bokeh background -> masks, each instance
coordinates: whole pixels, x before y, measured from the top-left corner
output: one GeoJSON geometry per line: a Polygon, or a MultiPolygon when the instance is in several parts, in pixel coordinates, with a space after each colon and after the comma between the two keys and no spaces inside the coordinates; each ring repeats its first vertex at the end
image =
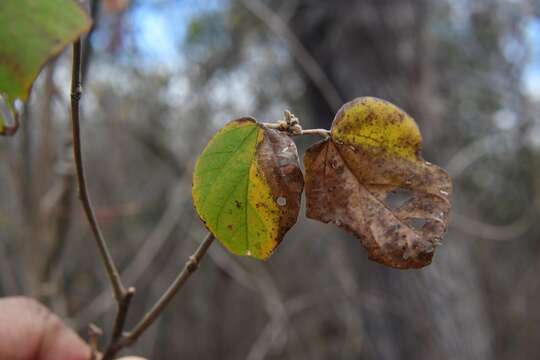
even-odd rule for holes
{"type": "MultiPolygon", "coordinates": [[[[231,255],[215,243],[199,269],[166,312],[129,352],[157,359],[540,359],[540,160],[540,0],[102,0],[84,4],[92,10],[96,25],[84,44],[83,144],[90,189],[100,222],[127,284],[137,288],[128,323],[138,320],[174,278],[205,233],[190,203],[191,175],[195,159],[215,130],[233,118],[250,115],[262,121],[276,121],[287,108],[297,115],[304,127],[329,127],[336,111],[345,101],[367,95],[385,98],[409,112],[418,122],[424,137],[424,158],[448,169],[455,186],[452,222],[432,265],[420,270],[398,271],[369,261],[360,241],[332,226],[301,218],[269,261],[261,262],[231,255]]],[[[69,49],[45,67],[36,82],[17,137],[0,140],[0,296],[24,294],[39,298],[84,335],[91,321],[110,333],[115,307],[95,245],[78,202],[70,142],[69,91],[71,53],[69,49]]],[[[317,139],[295,139],[301,152],[317,139]]]]}

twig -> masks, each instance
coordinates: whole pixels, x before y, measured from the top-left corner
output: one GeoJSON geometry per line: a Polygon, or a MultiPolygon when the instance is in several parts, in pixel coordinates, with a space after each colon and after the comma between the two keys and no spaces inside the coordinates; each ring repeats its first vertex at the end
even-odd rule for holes
{"type": "Polygon", "coordinates": [[[81,43],[79,38],[73,45],[73,61],[71,91],[71,115],[73,130],[73,147],[79,191],[79,197],[82,203],[87,218],[98,246],[103,261],[106,268],[107,274],[113,290],[116,301],[120,304],[126,292],[123,286],[117,269],[112,258],[95,217],[94,211],[89,198],[87,188],[82,157],[80,133],[79,112],[79,103],[82,93],[80,78],[81,50],[81,43]]]}
{"type": "Polygon", "coordinates": [[[132,330],[121,337],[108,348],[107,353],[110,357],[105,357],[101,360],[110,360],[123,348],[132,344],[147,330],[161,314],[166,307],[194,272],[196,271],[201,260],[204,257],[215,238],[210,232],[206,237],[194,253],[185,264],[181,272],[162,296],[146,314],[143,318],[132,330]]]}
{"type": "Polygon", "coordinates": [[[112,340],[114,342],[118,340],[121,337],[125,322],[130,303],[132,298],[135,293],[135,287],[129,287],[124,297],[119,305],[119,307],[113,331],[112,340]]]}
{"type": "Polygon", "coordinates": [[[302,133],[299,135],[313,135],[320,136],[326,138],[330,136],[330,131],[325,129],[305,129],[307,130],[302,130],[302,133]]]}
{"type": "Polygon", "coordinates": [[[127,289],[124,297],[118,304],[118,310],[114,325],[112,337],[110,342],[101,360],[107,360],[112,359],[119,350],[116,345],[121,337],[130,303],[132,298],[135,293],[135,287],[131,287],[127,289]]]}
{"type": "Polygon", "coordinates": [[[209,232],[203,241],[192,256],[190,256],[183,269],[181,272],[171,285],[153,307],[134,328],[133,330],[126,335],[126,340],[128,344],[133,343],[155,320],[159,316],[163,310],[190,277],[197,269],[200,262],[215,239],[212,233],[209,232]]]}
{"type": "Polygon", "coordinates": [[[261,124],[267,128],[287,132],[289,136],[294,136],[313,135],[320,136],[324,138],[330,137],[330,131],[325,129],[308,129],[304,130],[301,126],[297,117],[292,114],[289,110],[284,110],[284,119],[278,121],[274,123],[263,123],[261,124]]]}
{"type": "Polygon", "coordinates": [[[98,350],[98,338],[102,335],[102,331],[97,326],[93,324],[89,324],[88,328],[89,342],[91,353],[90,360],[98,360],[99,355],[98,350]]]}
{"type": "MultiPolygon", "coordinates": [[[[325,129],[320,128],[322,129],[303,129],[301,130],[297,133],[290,133],[291,136],[298,136],[309,135],[320,136],[324,138],[326,138],[330,136],[330,131],[325,129]]],[[[282,124],[278,123],[263,123],[264,126],[271,129],[275,129],[285,131],[287,131],[283,126],[282,124]]]]}

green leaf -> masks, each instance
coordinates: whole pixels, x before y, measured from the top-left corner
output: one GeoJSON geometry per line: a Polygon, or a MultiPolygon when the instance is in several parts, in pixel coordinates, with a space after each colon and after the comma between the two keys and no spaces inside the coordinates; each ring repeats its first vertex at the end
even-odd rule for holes
{"type": "Polygon", "coordinates": [[[16,99],[26,101],[33,82],[46,62],[61,51],[64,47],[88,31],[91,25],[91,20],[82,8],[74,0],[1,0],[0,6],[0,93],[9,105],[16,99]]]}
{"type": "Polygon", "coordinates": [[[236,254],[250,256],[260,259],[266,259],[281,241],[285,233],[295,224],[299,211],[301,194],[303,187],[303,178],[299,167],[296,146],[288,136],[278,131],[265,128],[249,117],[230,122],[214,135],[196,162],[193,178],[192,194],[196,211],[206,226],[227,249],[236,254]]]}

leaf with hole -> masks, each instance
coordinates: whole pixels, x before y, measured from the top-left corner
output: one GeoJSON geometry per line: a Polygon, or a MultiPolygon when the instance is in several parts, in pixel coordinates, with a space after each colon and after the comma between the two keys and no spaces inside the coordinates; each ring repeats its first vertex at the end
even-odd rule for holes
{"type": "Polygon", "coordinates": [[[267,259],[281,241],[284,235],[296,222],[299,210],[301,193],[303,189],[303,178],[299,166],[296,145],[287,135],[279,131],[266,128],[251,118],[242,118],[230,122],[215,134],[197,160],[194,171],[192,193],[195,209],[206,226],[227,249],[236,254],[250,256],[260,259],[267,259]]]}
{"type": "Polygon", "coordinates": [[[89,30],[91,23],[90,19],[81,7],[73,0],[10,0],[0,2],[0,64],[0,93],[10,107],[17,98],[25,102],[33,82],[43,65],[50,59],[57,54],[67,45],[89,30]]]}
{"type": "Polygon", "coordinates": [[[415,121],[402,110],[386,101],[370,97],[363,97],[345,104],[336,115],[331,128],[331,137],[310,147],[305,154],[307,217],[325,222],[330,222],[351,232],[360,239],[372,260],[396,268],[418,268],[430,264],[434,250],[446,230],[450,212],[451,179],[444,170],[423,160],[420,155],[421,145],[421,136],[415,121]]]}

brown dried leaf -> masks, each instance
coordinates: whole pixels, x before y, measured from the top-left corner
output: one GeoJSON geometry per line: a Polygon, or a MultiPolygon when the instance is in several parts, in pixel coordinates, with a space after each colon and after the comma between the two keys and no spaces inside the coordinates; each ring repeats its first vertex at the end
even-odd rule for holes
{"type": "Polygon", "coordinates": [[[423,160],[420,155],[421,137],[414,120],[399,108],[385,101],[374,98],[359,98],[343,106],[334,119],[331,131],[331,138],[310,147],[305,154],[307,217],[326,222],[331,222],[351,232],[359,238],[368,251],[370,259],[394,268],[420,268],[431,263],[434,249],[446,230],[450,212],[451,179],[444,170],[423,160]]]}

